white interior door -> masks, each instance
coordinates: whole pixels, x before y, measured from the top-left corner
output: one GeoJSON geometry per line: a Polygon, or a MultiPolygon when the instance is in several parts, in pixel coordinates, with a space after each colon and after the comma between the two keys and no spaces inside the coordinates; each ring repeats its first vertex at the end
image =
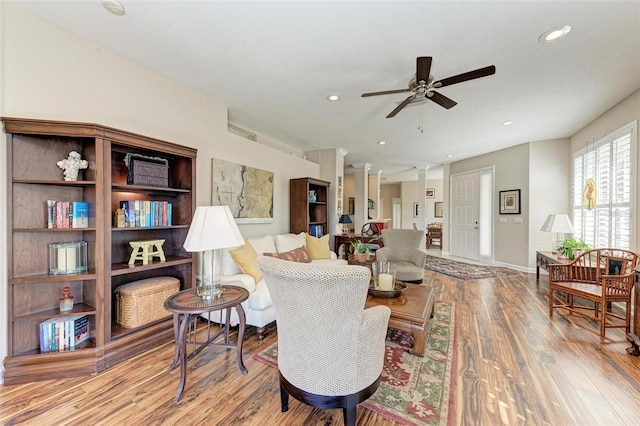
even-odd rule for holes
{"type": "Polygon", "coordinates": [[[392,198],[392,228],[395,229],[400,229],[401,227],[401,220],[402,214],[401,203],[401,199],[399,198],[392,198]]]}
{"type": "Polygon", "coordinates": [[[472,172],[460,175],[452,176],[451,191],[451,242],[451,255],[479,261],[479,216],[480,172],[472,172]]]}

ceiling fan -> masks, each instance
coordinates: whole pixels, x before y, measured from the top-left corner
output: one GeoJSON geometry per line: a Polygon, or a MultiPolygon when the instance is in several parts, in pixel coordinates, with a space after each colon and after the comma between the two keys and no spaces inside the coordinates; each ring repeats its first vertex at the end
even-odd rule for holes
{"type": "Polygon", "coordinates": [[[432,57],[417,57],[416,73],[409,83],[409,88],[403,89],[364,93],[360,96],[366,97],[407,92],[414,92],[403,101],[392,111],[385,118],[392,118],[399,112],[417,98],[423,97],[432,101],[449,110],[458,103],[434,90],[435,89],[495,74],[496,69],[494,65],[489,66],[439,80],[435,81],[433,77],[430,73],[432,57]]]}

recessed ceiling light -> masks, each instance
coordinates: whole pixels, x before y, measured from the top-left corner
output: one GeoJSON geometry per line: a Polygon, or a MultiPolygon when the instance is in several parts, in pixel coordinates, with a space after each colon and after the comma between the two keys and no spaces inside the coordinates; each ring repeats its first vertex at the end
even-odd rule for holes
{"type": "Polygon", "coordinates": [[[340,98],[340,96],[336,94],[332,94],[327,96],[327,100],[331,101],[332,102],[338,101],[340,98]]]}
{"type": "Polygon", "coordinates": [[[386,144],[386,141],[382,140],[380,141],[378,141],[379,146],[380,145],[382,145],[386,144]]]}
{"type": "Polygon", "coordinates": [[[565,25],[566,26],[552,28],[541,35],[537,40],[541,43],[546,43],[551,42],[565,36],[567,34],[571,31],[571,26],[565,25]]]}
{"type": "Polygon", "coordinates": [[[120,3],[116,1],[112,0],[103,0],[102,3],[103,7],[108,11],[113,14],[117,16],[122,16],[126,13],[125,12],[124,6],[120,3]]]}
{"type": "Polygon", "coordinates": [[[448,153],[447,158],[453,158],[453,154],[449,154],[448,153]]]}
{"type": "Polygon", "coordinates": [[[510,120],[508,120],[503,122],[502,121],[501,125],[506,126],[511,125],[513,122],[510,120]]]}

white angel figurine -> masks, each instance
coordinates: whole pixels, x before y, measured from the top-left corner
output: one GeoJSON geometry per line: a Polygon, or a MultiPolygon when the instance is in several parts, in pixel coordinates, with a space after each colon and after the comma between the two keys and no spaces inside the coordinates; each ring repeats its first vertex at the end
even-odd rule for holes
{"type": "Polygon", "coordinates": [[[88,160],[81,160],[81,155],[75,151],[71,151],[67,159],[64,159],[57,162],[58,167],[64,170],[64,181],[76,181],[78,177],[78,173],[80,169],[86,169],[88,166],[88,160]]]}

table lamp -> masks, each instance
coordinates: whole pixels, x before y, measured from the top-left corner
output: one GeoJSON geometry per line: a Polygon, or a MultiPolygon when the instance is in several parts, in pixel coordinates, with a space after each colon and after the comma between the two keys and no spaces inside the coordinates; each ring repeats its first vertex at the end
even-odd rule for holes
{"type": "Polygon", "coordinates": [[[198,206],[196,210],[183,246],[187,252],[198,252],[197,283],[196,293],[206,301],[214,298],[222,293],[221,275],[222,271],[222,249],[241,246],[244,241],[228,206],[198,206]]]}
{"type": "Polygon", "coordinates": [[[349,231],[348,227],[345,225],[353,222],[351,220],[349,216],[350,215],[344,214],[339,218],[339,223],[343,224],[343,228],[342,230],[343,234],[347,234],[349,231]]]}
{"type": "Polygon", "coordinates": [[[552,232],[552,252],[556,254],[559,243],[559,234],[571,233],[572,234],[574,230],[570,220],[566,214],[549,214],[549,215],[542,227],[540,231],[547,232],[552,232]]]}

